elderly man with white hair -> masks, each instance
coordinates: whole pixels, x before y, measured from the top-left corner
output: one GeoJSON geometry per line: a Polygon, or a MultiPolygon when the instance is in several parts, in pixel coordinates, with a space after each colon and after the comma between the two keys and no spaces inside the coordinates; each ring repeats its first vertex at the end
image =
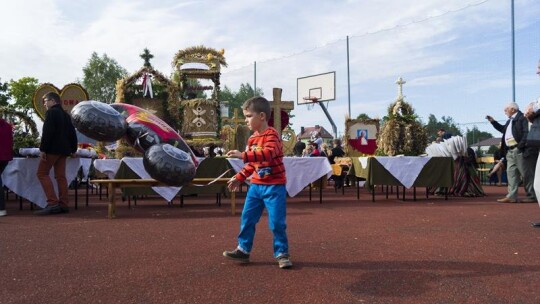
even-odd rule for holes
{"type": "Polygon", "coordinates": [[[525,163],[532,159],[531,149],[526,146],[526,141],[529,130],[527,120],[515,102],[510,102],[505,106],[504,111],[508,119],[504,126],[488,115],[486,119],[490,121],[494,128],[502,133],[501,150],[506,154],[507,164],[508,194],[503,198],[496,200],[501,203],[515,203],[519,202],[518,197],[518,188],[522,178],[527,197],[520,202],[526,203],[537,202],[533,184],[534,176],[534,166],[530,169],[525,163]]]}

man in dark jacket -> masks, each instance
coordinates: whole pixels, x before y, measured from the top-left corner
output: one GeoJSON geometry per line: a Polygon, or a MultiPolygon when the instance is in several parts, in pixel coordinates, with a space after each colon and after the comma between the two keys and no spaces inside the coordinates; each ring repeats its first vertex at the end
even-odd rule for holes
{"type": "Polygon", "coordinates": [[[69,212],[68,201],[68,183],[66,177],[66,160],[69,155],[73,155],[77,150],[77,139],[75,129],[71,121],[71,117],[63,110],[60,96],[57,93],[51,92],[43,95],[43,100],[44,104],[47,109],[44,122],[41,137],[40,152],[40,160],[37,171],[37,175],[46,197],[47,205],[44,209],[34,212],[37,215],[45,215],[63,213],[69,212]],[[56,195],[49,173],[52,167],[54,169],[54,173],[58,188],[59,196],[56,195]]]}
{"type": "Polygon", "coordinates": [[[530,167],[527,162],[533,158],[531,149],[527,148],[526,141],[528,132],[528,122],[516,103],[511,102],[503,109],[509,119],[503,126],[489,115],[485,117],[490,121],[494,128],[503,133],[501,145],[501,149],[505,151],[507,164],[508,194],[503,198],[496,200],[502,203],[518,203],[518,188],[522,177],[527,197],[521,202],[535,202],[537,201],[533,186],[534,174],[534,166],[530,167]]]}

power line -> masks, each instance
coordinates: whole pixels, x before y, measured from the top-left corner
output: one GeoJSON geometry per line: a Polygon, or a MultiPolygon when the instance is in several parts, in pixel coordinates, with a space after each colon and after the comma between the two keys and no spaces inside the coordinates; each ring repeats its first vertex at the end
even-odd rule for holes
{"type": "Polygon", "coordinates": [[[456,123],[456,125],[470,125],[485,124],[490,123],[487,121],[481,121],[479,122],[474,122],[460,123],[456,123]]]}
{"type": "MultiPolygon", "coordinates": [[[[430,20],[438,18],[474,7],[481,5],[492,0],[483,0],[478,2],[469,4],[465,6],[452,10],[447,10],[441,13],[434,15],[425,17],[421,19],[408,22],[408,23],[401,24],[371,32],[367,32],[362,34],[353,34],[348,37],[355,38],[360,38],[385,32],[407,27],[411,25],[422,23],[430,20]]],[[[315,51],[346,40],[346,38],[342,38],[327,42],[322,45],[312,47],[304,50],[279,57],[276,57],[264,60],[260,60],[257,62],[263,63],[280,60],[296,56],[315,51]]],[[[238,70],[244,69],[251,66],[253,64],[246,64],[246,65],[227,71],[227,73],[234,72],[238,70]]]]}
{"type": "Polygon", "coordinates": [[[463,7],[461,7],[457,9],[452,10],[448,10],[442,13],[436,15],[428,16],[424,18],[406,23],[402,24],[398,24],[392,27],[387,28],[375,31],[376,32],[367,32],[363,34],[359,35],[351,35],[351,37],[364,37],[370,35],[377,34],[382,32],[391,31],[398,28],[402,27],[406,27],[411,25],[420,23],[433,19],[437,18],[442,17],[449,14],[462,11],[468,9],[468,8],[478,6],[490,1],[491,0],[482,0],[482,1],[475,3],[469,4],[463,7]]]}

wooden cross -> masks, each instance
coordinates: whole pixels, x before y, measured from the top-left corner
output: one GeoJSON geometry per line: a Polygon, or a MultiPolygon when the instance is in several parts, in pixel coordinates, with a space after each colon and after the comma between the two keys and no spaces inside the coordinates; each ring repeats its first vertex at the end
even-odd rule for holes
{"type": "Polygon", "coordinates": [[[274,127],[278,132],[281,138],[283,126],[281,126],[281,110],[289,110],[289,111],[294,109],[294,101],[281,101],[282,89],[280,88],[273,88],[273,101],[270,102],[270,106],[272,107],[274,115],[273,119],[274,123],[274,127]]]}
{"type": "Polygon", "coordinates": [[[234,108],[234,114],[232,118],[227,117],[223,117],[222,120],[225,123],[234,126],[234,130],[235,129],[241,124],[244,122],[244,119],[239,117],[239,110],[238,108],[234,108]]]}
{"type": "Polygon", "coordinates": [[[238,108],[234,108],[234,114],[232,119],[234,124],[234,128],[236,129],[244,120],[240,118],[238,113],[239,109],[238,108]]]}
{"type": "Polygon", "coordinates": [[[143,60],[144,58],[144,65],[145,67],[149,67],[151,66],[150,61],[150,59],[154,57],[149,51],[146,47],[141,55],[140,53],[140,56],[143,60]]]}

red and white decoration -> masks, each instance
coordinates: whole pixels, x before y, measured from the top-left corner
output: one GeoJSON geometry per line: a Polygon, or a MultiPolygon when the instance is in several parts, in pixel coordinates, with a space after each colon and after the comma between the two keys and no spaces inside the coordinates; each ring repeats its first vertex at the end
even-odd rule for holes
{"type": "Polygon", "coordinates": [[[152,76],[147,73],[144,73],[143,76],[142,84],[143,92],[143,97],[145,97],[148,93],[150,96],[150,98],[153,98],[153,94],[151,77],[152,76]]]}

